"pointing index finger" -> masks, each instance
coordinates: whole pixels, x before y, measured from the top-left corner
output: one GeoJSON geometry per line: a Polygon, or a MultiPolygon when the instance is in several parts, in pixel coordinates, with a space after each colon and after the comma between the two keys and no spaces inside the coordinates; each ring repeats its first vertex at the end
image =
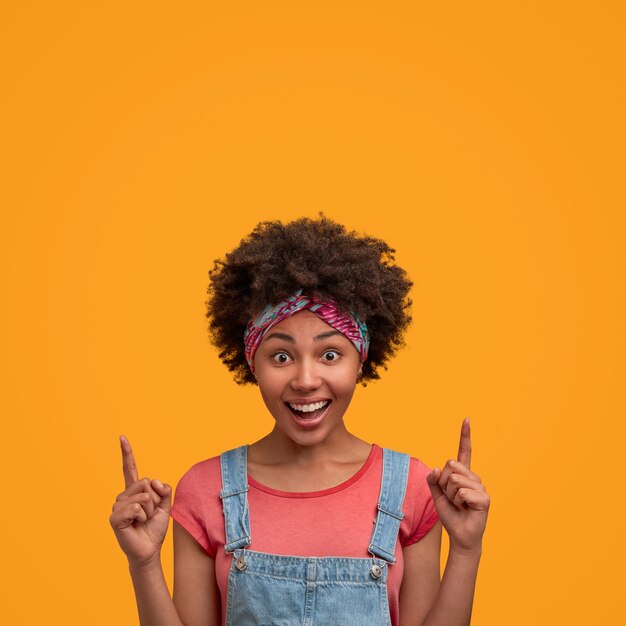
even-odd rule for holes
{"type": "Polygon", "coordinates": [[[462,424],[457,460],[469,469],[471,461],[471,447],[470,424],[469,418],[466,418],[462,424]]]}
{"type": "Polygon", "coordinates": [[[125,483],[125,488],[128,488],[138,480],[138,474],[133,452],[130,444],[128,440],[125,436],[121,435],[120,438],[122,457],[123,471],[125,483]]]}

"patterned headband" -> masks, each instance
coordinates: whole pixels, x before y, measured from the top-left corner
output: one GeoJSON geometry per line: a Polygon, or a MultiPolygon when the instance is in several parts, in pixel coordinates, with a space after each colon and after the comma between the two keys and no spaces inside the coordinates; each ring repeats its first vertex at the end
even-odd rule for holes
{"type": "Polygon", "coordinates": [[[302,310],[310,310],[326,323],[346,336],[353,344],[360,355],[361,362],[366,361],[370,342],[367,326],[355,313],[348,314],[340,310],[335,302],[331,300],[322,301],[312,296],[302,295],[302,288],[293,295],[273,306],[269,305],[255,318],[250,319],[244,333],[245,357],[252,372],[254,375],[254,356],[266,333],[275,325],[302,310]]]}

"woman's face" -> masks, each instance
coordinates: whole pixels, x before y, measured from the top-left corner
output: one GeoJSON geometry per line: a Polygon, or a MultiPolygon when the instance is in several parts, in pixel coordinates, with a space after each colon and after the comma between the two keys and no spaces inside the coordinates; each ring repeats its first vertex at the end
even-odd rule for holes
{"type": "Polygon", "coordinates": [[[310,311],[301,311],[274,326],[265,336],[254,357],[255,373],[264,402],[276,421],[277,428],[299,445],[312,445],[324,441],[330,434],[344,431],[343,416],[350,403],[361,366],[359,353],[347,337],[327,324],[310,311]]]}

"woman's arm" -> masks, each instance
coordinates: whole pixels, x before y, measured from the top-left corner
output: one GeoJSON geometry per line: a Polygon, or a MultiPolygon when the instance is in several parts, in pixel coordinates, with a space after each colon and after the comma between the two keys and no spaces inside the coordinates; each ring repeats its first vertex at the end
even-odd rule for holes
{"type": "Polygon", "coordinates": [[[399,598],[399,606],[400,626],[413,626],[423,624],[433,605],[440,586],[440,559],[442,528],[438,521],[421,540],[403,549],[404,570],[399,598]]]}
{"type": "Polygon", "coordinates": [[[186,626],[219,626],[221,622],[221,606],[219,589],[216,580],[214,560],[210,558],[193,537],[181,525],[174,521],[174,589],[173,600],[182,621],[186,626]]]}
{"type": "Polygon", "coordinates": [[[439,556],[441,541],[441,524],[437,523],[422,540],[404,549],[404,574],[400,594],[400,626],[433,626],[437,625],[453,626],[470,624],[474,591],[480,553],[461,553],[451,548],[448,557],[443,579],[439,582],[439,556]]]}
{"type": "Polygon", "coordinates": [[[193,537],[175,522],[174,529],[175,585],[174,601],[170,595],[164,576],[160,558],[161,548],[169,526],[172,489],[157,480],[139,479],[133,451],[127,439],[121,436],[122,464],[126,490],[117,496],[109,521],[129,562],[129,568],[134,588],[141,626],[218,626],[220,622],[220,605],[213,560],[205,553],[193,537]]]}
{"type": "Polygon", "coordinates": [[[435,468],[427,478],[439,518],[450,539],[450,547],[444,574],[429,611],[425,612],[431,586],[423,582],[421,568],[431,571],[428,565],[433,553],[429,551],[433,541],[421,549],[416,547],[428,538],[432,531],[416,544],[405,549],[405,574],[409,579],[402,582],[401,597],[417,592],[422,599],[417,610],[409,602],[406,619],[400,614],[401,626],[466,626],[470,624],[478,567],[482,551],[482,540],[490,504],[490,498],[478,475],[470,471],[471,447],[469,420],[465,420],[462,425],[459,449],[457,460],[449,460],[442,470],[435,468]]]}
{"type": "Polygon", "coordinates": [[[451,547],[448,557],[442,581],[433,608],[424,622],[417,622],[426,626],[468,626],[471,621],[471,617],[475,585],[480,557],[480,550],[466,553],[460,552],[451,547]]]}
{"type": "Polygon", "coordinates": [[[128,559],[130,572],[135,592],[141,626],[183,626],[172,601],[164,578],[160,558],[161,548],[169,525],[172,491],[170,485],[165,485],[158,480],[145,478],[140,480],[133,452],[129,442],[125,437],[121,436],[122,465],[126,489],[116,497],[109,520],[121,547],[128,559]]]}
{"type": "Polygon", "coordinates": [[[141,626],[219,626],[221,620],[219,591],[216,583],[214,561],[202,549],[194,538],[178,523],[174,521],[174,598],[170,596],[159,559],[143,565],[130,565],[130,572],[134,587],[141,626]]]}
{"type": "Polygon", "coordinates": [[[135,593],[139,619],[141,626],[187,626],[181,620],[172,601],[163,573],[160,558],[149,564],[130,564],[130,571],[135,593]]]}

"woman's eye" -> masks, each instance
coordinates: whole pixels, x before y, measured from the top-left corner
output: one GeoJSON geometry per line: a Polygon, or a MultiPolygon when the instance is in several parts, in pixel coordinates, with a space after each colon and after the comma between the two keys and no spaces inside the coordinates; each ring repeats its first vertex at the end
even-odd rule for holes
{"type": "Polygon", "coordinates": [[[272,357],[275,362],[280,363],[287,363],[290,359],[290,358],[288,354],[284,352],[277,352],[279,353],[275,353],[272,357]]]}
{"type": "Polygon", "coordinates": [[[338,352],[334,350],[329,350],[324,353],[323,357],[325,361],[331,362],[337,360],[340,356],[338,352]]]}

